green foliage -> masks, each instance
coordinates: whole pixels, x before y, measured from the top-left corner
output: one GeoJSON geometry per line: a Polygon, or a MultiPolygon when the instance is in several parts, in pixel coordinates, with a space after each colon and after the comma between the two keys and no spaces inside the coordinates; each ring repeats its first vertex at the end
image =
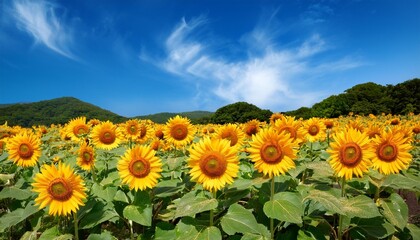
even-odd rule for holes
{"type": "Polygon", "coordinates": [[[9,126],[13,126],[18,125],[24,127],[30,127],[40,125],[48,126],[52,124],[65,124],[70,120],[77,117],[84,116],[89,120],[90,119],[109,120],[116,123],[122,122],[127,120],[126,118],[88,103],[79,100],[71,97],[64,97],[51,100],[42,101],[33,103],[15,104],[0,108],[0,125],[7,121],[9,126]]]}
{"type": "Polygon", "coordinates": [[[220,124],[231,123],[244,123],[250,120],[256,119],[262,121],[268,121],[272,114],[271,110],[263,110],[252,104],[244,102],[239,102],[230,104],[220,108],[215,112],[211,119],[212,123],[220,124]]]}
{"type": "Polygon", "coordinates": [[[388,85],[384,86],[370,82],[356,85],[344,91],[346,92],[338,95],[333,95],[325,99],[318,103],[314,104],[311,108],[303,107],[296,110],[287,112],[286,114],[300,118],[307,119],[311,117],[319,117],[334,118],[352,113],[360,115],[366,115],[371,114],[378,115],[382,113],[398,115],[412,112],[416,114],[420,113],[420,109],[419,105],[420,99],[420,79],[416,78],[396,85],[388,85]]]}
{"type": "Polygon", "coordinates": [[[174,117],[177,115],[188,118],[193,123],[207,123],[213,114],[213,112],[205,111],[193,111],[189,112],[173,113],[166,112],[154,114],[139,116],[133,118],[143,119],[147,119],[151,120],[156,123],[166,123],[169,119],[170,118],[174,117]]]}

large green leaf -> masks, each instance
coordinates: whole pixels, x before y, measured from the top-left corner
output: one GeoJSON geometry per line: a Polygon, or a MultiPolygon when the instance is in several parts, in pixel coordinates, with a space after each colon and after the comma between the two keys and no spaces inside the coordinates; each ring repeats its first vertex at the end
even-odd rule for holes
{"type": "Polygon", "coordinates": [[[420,240],[420,227],[416,226],[417,225],[411,224],[410,223],[406,225],[407,228],[410,232],[413,237],[413,240],[420,240]]]}
{"type": "Polygon", "coordinates": [[[246,209],[242,206],[236,203],[229,207],[228,211],[226,215],[222,217],[221,222],[222,229],[228,234],[232,235],[236,233],[240,233],[244,234],[251,233],[260,235],[266,237],[270,235],[267,229],[262,225],[257,222],[254,216],[251,211],[246,209]]]}
{"type": "Polygon", "coordinates": [[[60,235],[60,233],[58,229],[58,226],[56,225],[44,231],[39,238],[39,240],[48,240],[53,239],[58,236],[60,235]]]}
{"type": "Polygon", "coordinates": [[[308,195],[307,198],[318,202],[327,210],[332,213],[345,214],[344,210],[343,209],[343,205],[342,201],[332,194],[327,191],[322,191],[314,189],[315,190],[310,190],[308,195]]]}
{"type": "Polygon", "coordinates": [[[387,175],[382,184],[383,187],[387,187],[387,186],[391,187],[395,189],[405,189],[415,191],[420,191],[420,188],[418,183],[420,182],[420,177],[407,174],[409,176],[405,176],[401,174],[394,174],[390,175],[387,175]]]}
{"type": "Polygon", "coordinates": [[[103,202],[99,201],[100,202],[96,202],[92,209],[83,213],[84,216],[81,218],[79,226],[81,229],[85,229],[92,228],[106,221],[108,221],[114,219],[118,219],[119,217],[118,213],[113,209],[110,208],[110,205],[105,205],[103,202]]]}
{"type": "Polygon", "coordinates": [[[178,179],[175,179],[171,180],[165,180],[160,182],[155,186],[154,191],[156,197],[165,197],[172,196],[180,192],[184,189],[185,185],[178,179]]]}
{"type": "Polygon", "coordinates": [[[212,227],[205,228],[199,235],[197,239],[210,240],[221,240],[222,238],[222,236],[220,230],[216,227],[212,226],[212,227]]]}
{"type": "Polygon", "coordinates": [[[29,202],[24,209],[20,208],[13,211],[5,214],[1,216],[0,221],[0,232],[4,232],[4,230],[19,223],[39,211],[38,206],[34,206],[34,202],[29,202]]]}
{"type": "Polygon", "coordinates": [[[287,192],[282,192],[274,195],[274,199],[265,203],[263,209],[263,210],[267,217],[272,218],[279,219],[277,220],[293,223],[302,223],[302,218],[304,211],[301,195],[299,193],[287,192]]]}
{"type": "Polygon", "coordinates": [[[153,212],[151,201],[148,192],[144,191],[137,191],[132,205],[129,205],[124,208],[123,213],[124,217],[135,222],[144,226],[151,226],[152,222],[152,210],[153,212]]]}
{"type": "Polygon", "coordinates": [[[211,210],[216,208],[218,206],[218,202],[215,198],[210,198],[204,195],[198,195],[198,197],[196,192],[191,192],[187,194],[186,194],[181,198],[174,201],[176,209],[175,208],[175,213],[174,217],[176,218],[186,216],[193,216],[198,213],[211,210]]]}
{"type": "Polygon", "coordinates": [[[395,231],[394,227],[389,223],[385,221],[383,217],[375,217],[373,218],[366,219],[360,218],[354,218],[350,221],[355,227],[351,229],[351,234],[356,234],[359,236],[368,236],[373,237],[376,239],[381,239],[386,237],[392,235],[395,231]]]}
{"type": "Polygon", "coordinates": [[[105,231],[100,234],[90,234],[87,239],[88,240],[117,240],[117,238],[111,235],[113,234],[109,233],[111,232],[105,231]]]}
{"type": "Polygon", "coordinates": [[[346,215],[351,218],[355,217],[364,218],[373,218],[379,216],[380,216],[380,214],[376,205],[372,199],[368,197],[363,195],[358,195],[360,196],[353,197],[344,201],[343,202],[343,209],[346,215]]]}
{"type": "Polygon", "coordinates": [[[118,188],[113,186],[103,186],[96,183],[94,183],[91,190],[94,195],[99,197],[103,199],[108,202],[112,202],[117,192],[118,188]]]}
{"type": "Polygon", "coordinates": [[[26,189],[22,189],[14,187],[5,187],[0,193],[0,199],[9,198],[13,198],[19,200],[24,200],[32,196],[33,194],[30,190],[26,189]]]}
{"type": "Polygon", "coordinates": [[[404,229],[407,224],[408,218],[408,209],[407,205],[400,195],[396,194],[397,193],[392,193],[390,197],[386,199],[379,199],[379,203],[383,210],[383,214],[388,221],[395,226],[402,230],[404,229]]]}

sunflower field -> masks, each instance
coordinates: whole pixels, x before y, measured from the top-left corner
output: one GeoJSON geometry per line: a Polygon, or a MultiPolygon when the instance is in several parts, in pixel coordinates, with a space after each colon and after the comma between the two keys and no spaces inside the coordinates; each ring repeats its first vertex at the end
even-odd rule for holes
{"type": "Polygon", "coordinates": [[[177,116],[169,119],[165,125],[146,120],[131,119],[121,124],[82,117],[75,118],[63,125],[25,127],[0,125],[0,239],[7,239],[183,239],[244,239],[420,239],[420,209],[418,200],[420,195],[420,115],[409,114],[402,116],[389,115],[345,116],[333,119],[320,118],[300,119],[275,113],[268,122],[253,120],[243,124],[205,125],[192,124],[188,118],[177,116]]]}

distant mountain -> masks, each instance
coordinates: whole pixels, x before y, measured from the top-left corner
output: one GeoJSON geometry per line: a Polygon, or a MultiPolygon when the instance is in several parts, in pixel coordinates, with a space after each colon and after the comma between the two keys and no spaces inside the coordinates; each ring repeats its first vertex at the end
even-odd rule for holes
{"type": "Polygon", "coordinates": [[[115,123],[123,122],[127,120],[126,118],[104,109],[72,97],[63,97],[54,99],[31,103],[3,104],[0,108],[0,125],[7,121],[9,126],[19,125],[25,127],[29,127],[39,125],[63,124],[76,117],[85,116],[88,120],[90,119],[109,120],[115,123]]]}
{"type": "Polygon", "coordinates": [[[194,123],[204,118],[208,118],[212,116],[214,114],[213,112],[205,111],[192,111],[188,112],[174,113],[165,112],[154,114],[139,116],[138,116],[134,118],[143,119],[149,119],[156,123],[165,123],[167,122],[169,118],[175,117],[177,115],[188,118],[189,119],[194,123]]]}

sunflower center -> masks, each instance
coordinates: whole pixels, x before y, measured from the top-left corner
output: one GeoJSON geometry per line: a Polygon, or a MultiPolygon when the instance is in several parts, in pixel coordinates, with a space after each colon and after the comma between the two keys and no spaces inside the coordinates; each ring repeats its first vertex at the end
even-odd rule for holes
{"type": "Polygon", "coordinates": [[[75,126],[73,129],[73,133],[77,136],[78,136],[88,133],[88,129],[87,126],[83,125],[77,125],[79,126],[75,126]]]}
{"type": "Polygon", "coordinates": [[[308,131],[310,135],[315,136],[319,133],[319,129],[318,126],[314,125],[313,125],[309,127],[308,131]]]}
{"type": "Polygon", "coordinates": [[[382,160],[387,162],[391,162],[395,160],[396,159],[398,154],[398,150],[395,144],[386,143],[382,143],[377,149],[377,156],[382,160]]]}
{"type": "Polygon", "coordinates": [[[222,176],[225,172],[227,168],[227,163],[225,159],[220,153],[216,152],[211,152],[206,154],[201,158],[200,163],[200,167],[203,173],[207,176],[211,178],[216,178],[222,176]]]}
{"type": "Polygon", "coordinates": [[[146,127],[142,125],[140,131],[140,137],[141,139],[145,137],[147,132],[147,128],[146,127]]]}
{"type": "Polygon", "coordinates": [[[100,141],[105,144],[110,144],[114,142],[116,138],[115,134],[114,133],[109,131],[105,131],[105,133],[104,131],[100,137],[100,141]]]}
{"type": "Polygon", "coordinates": [[[130,134],[135,135],[137,132],[137,127],[133,125],[131,125],[128,130],[130,134]]]}
{"type": "Polygon", "coordinates": [[[258,128],[255,126],[253,125],[251,126],[247,129],[246,134],[249,136],[251,136],[257,133],[258,132],[258,128]]]}
{"type": "Polygon", "coordinates": [[[340,151],[340,159],[341,163],[349,167],[357,165],[357,163],[361,160],[362,156],[362,154],[360,146],[355,143],[348,143],[342,147],[340,151]]]}
{"type": "Polygon", "coordinates": [[[30,158],[33,154],[34,152],[31,146],[25,143],[22,143],[19,147],[18,152],[19,156],[23,158],[30,158]]]}
{"type": "Polygon", "coordinates": [[[82,155],[84,163],[85,162],[90,162],[92,160],[92,156],[90,152],[84,152],[82,155]]]}
{"type": "Polygon", "coordinates": [[[56,178],[49,184],[48,189],[48,193],[56,200],[62,201],[66,201],[71,198],[72,194],[72,189],[69,185],[64,179],[60,178],[56,178]]]}
{"type": "Polygon", "coordinates": [[[286,126],[284,127],[279,131],[281,132],[283,131],[290,134],[290,138],[291,138],[295,139],[296,137],[296,131],[295,129],[291,127],[286,126]]]}
{"type": "Polygon", "coordinates": [[[260,155],[262,160],[266,163],[271,164],[275,164],[281,162],[281,161],[283,158],[283,153],[281,149],[277,144],[271,143],[265,143],[261,149],[260,150],[260,155]]]}
{"type": "Polygon", "coordinates": [[[177,124],[171,128],[171,136],[175,139],[179,141],[180,141],[186,138],[188,134],[188,127],[183,124],[177,124]]]}
{"type": "Polygon", "coordinates": [[[163,139],[164,134],[163,133],[161,130],[157,130],[155,133],[155,136],[160,139],[163,139]]]}
{"type": "Polygon", "coordinates": [[[223,138],[221,139],[226,139],[230,141],[230,146],[235,146],[238,141],[238,136],[235,134],[231,132],[224,132],[221,137],[223,138]]]}
{"type": "Polygon", "coordinates": [[[150,163],[144,159],[143,158],[139,158],[141,159],[131,161],[129,166],[129,170],[131,174],[138,178],[142,178],[146,176],[150,173],[150,163]]]}

